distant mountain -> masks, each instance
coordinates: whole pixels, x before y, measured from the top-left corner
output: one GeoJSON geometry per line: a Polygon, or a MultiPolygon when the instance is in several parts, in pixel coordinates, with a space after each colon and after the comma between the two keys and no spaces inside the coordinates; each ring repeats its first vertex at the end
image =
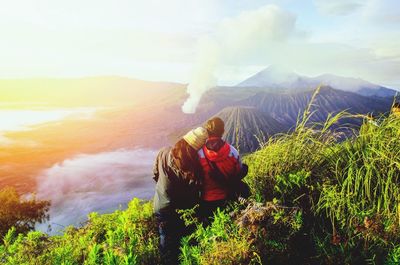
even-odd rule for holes
{"type": "MultiPolygon", "coordinates": [[[[298,90],[292,89],[282,91],[276,90],[268,90],[251,87],[244,89],[237,87],[219,87],[212,90],[205,95],[198,109],[198,113],[192,116],[199,124],[213,116],[220,116],[225,122],[226,130],[225,139],[243,152],[255,151],[259,146],[259,140],[266,140],[269,136],[287,131],[294,127],[310,102],[315,90],[312,85],[311,88],[298,90]]],[[[329,86],[323,86],[314,101],[310,111],[315,111],[309,122],[323,123],[329,115],[344,111],[354,114],[377,114],[389,112],[392,103],[392,99],[373,96],[365,96],[352,92],[335,89],[329,86]]],[[[355,129],[363,122],[361,118],[347,118],[341,120],[339,124],[335,126],[348,125],[355,129]]],[[[180,132],[180,136],[189,129],[189,126],[180,132]]],[[[189,121],[184,123],[190,125],[189,121]]]]}
{"type": "Polygon", "coordinates": [[[290,71],[274,66],[270,66],[240,83],[236,86],[241,87],[250,87],[267,88],[269,92],[281,91],[279,92],[288,91],[303,91],[311,88],[315,88],[320,84],[345,91],[353,92],[364,96],[393,97],[398,91],[368,82],[359,78],[342,77],[330,74],[326,74],[315,77],[310,77],[302,76],[290,71]]]}
{"type": "Polygon", "coordinates": [[[123,77],[113,76],[99,76],[97,77],[71,78],[38,78],[16,79],[0,79],[0,104],[9,103],[25,105],[32,103],[44,105],[51,107],[86,107],[90,106],[103,107],[125,106],[129,107],[143,105],[141,106],[174,104],[180,100],[183,102],[186,97],[186,86],[178,83],[146,81],[123,77]]]}
{"type": "Polygon", "coordinates": [[[221,118],[225,123],[225,132],[223,138],[238,149],[241,153],[245,153],[255,151],[259,146],[259,141],[263,141],[263,142],[271,136],[277,133],[286,131],[288,129],[283,125],[267,114],[253,107],[229,107],[225,108],[215,115],[221,118]]]}
{"type": "MultiPolygon", "coordinates": [[[[334,114],[344,110],[354,114],[380,113],[389,112],[392,100],[363,96],[350,92],[334,89],[330,87],[322,87],[313,104],[311,111],[317,110],[310,121],[321,122],[325,121],[330,113],[334,114]]],[[[285,126],[295,126],[298,117],[304,112],[312,97],[314,90],[300,92],[282,93],[260,92],[244,100],[237,102],[237,105],[254,107],[269,115],[285,126]]]]}
{"type": "Polygon", "coordinates": [[[283,68],[275,66],[270,66],[259,72],[247,79],[243,81],[236,86],[241,87],[250,87],[267,88],[271,91],[277,90],[277,91],[310,88],[314,86],[314,82],[311,82],[310,78],[301,76],[295,73],[283,68]]]}
{"type": "Polygon", "coordinates": [[[369,82],[359,78],[342,77],[334,75],[328,74],[324,74],[326,75],[321,75],[311,79],[317,84],[317,83],[332,87],[333,88],[356,93],[365,96],[391,97],[395,96],[397,91],[375,84],[369,82]]]}

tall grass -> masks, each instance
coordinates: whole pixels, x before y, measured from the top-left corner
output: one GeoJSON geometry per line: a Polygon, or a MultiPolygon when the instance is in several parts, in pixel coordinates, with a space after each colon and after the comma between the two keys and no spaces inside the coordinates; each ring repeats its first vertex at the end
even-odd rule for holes
{"type": "Polygon", "coordinates": [[[321,124],[311,124],[309,121],[313,114],[310,110],[314,99],[319,92],[319,87],[315,92],[310,103],[302,116],[298,118],[297,124],[293,132],[277,135],[271,138],[266,142],[261,144],[261,149],[243,159],[249,166],[249,174],[246,179],[250,185],[258,201],[268,201],[273,199],[275,195],[274,191],[278,178],[282,181],[286,180],[289,181],[290,175],[299,172],[308,172],[310,175],[309,181],[313,181],[316,176],[321,176],[324,169],[322,165],[325,161],[326,154],[334,146],[337,141],[339,134],[331,128],[341,119],[348,116],[344,111],[328,117],[325,123],[321,124]]]}
{"type": "Polygon", "coordinates": [[[318,210],[326,212],[331,218],[333,223],[337,222],[340,227],[356,226],[368,220],[379,219],[382,225],[389,230],[399,226],[400,220],[400,119],[392,115],[375,123],[365,122],[361,128],[357,137],[337,146],[327,159],[326,168],[330,171],[329,182],[324,185],[318,205],[318,210]]]}
{"type": "MultiPolygon", "coordinates": [[[[393,249],[390,258],[395,260],[400,244],[400,119],[394,115],[383,116],[375,121],[369,115],[352,115],[342,112],[329,116],[323,124],[311,124],[310,119],[314,113],[310,112],[312,100],[303,114],[299,116],[297,125],[293,132],[276,136],[270,139],[256,152],[247,156],[244,160],[249,164],[250,171],[246,180],[250,185],[255,199],[261,202],[274,200],[284,205],[300,207],[304,213],[304,232],[313,237],[315,242],[307,246],[314,249],[315,256],[327,255],[323,262],[334,263],[345,259],[349,262],[383,262],[385,255],[389,255],[388,250],[393,249]],[[342,143],[342,128],[337,128],[340,119],[363,118],[364,122],[360,129],[353,131],[352,136],[342,143]]],[[[317,88],[312,101],[319,92],[317,88]]]]}

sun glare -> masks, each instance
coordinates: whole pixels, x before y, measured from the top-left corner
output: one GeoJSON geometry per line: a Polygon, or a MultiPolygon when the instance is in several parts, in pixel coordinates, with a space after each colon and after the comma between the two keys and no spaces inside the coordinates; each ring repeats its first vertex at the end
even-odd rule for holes
{"type": "Polygon", "coordinates": [[[73,115],[82,110],[70,110],[63,109],[59,110],[0,110],[0,132],[13,131],[27,130],[31,126],[42,124],[44,123],[58,121],[73,115]]]}

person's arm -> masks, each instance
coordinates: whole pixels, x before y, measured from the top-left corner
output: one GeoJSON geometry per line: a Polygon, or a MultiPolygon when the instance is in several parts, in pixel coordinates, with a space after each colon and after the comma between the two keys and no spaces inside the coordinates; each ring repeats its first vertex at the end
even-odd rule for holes
{"type": "Polygon", "coordinates": [[[237,170],[238,174],[235,176],[239,179],[242,179],[247,175],[248,171],[248,165],[243,163],[241,159],[238,151],[232,146],[231,147],[231,155],[236,159],[237,163],[237,170]]]}
{"type": "Polygon", "coordinates": [[[156,157],[153,167],[153,178],[157,183],[159,176],[159,163],[160,157],[162,150],[161,150],[156,157]]]}
{"type": "Polygon", "coordinates": [[[243,163],[240,165],[242,165],[239,173],[238,176],[239,179],[243,179],[248,173],[248,165],[243,163]]]}
{"type": "Polygon", "coordinates": [[[230,147],[230,156],[231,156],[235,159],[238,164],[239,169],[240,168],[242,167],[242,163],[239,153],[236,148],[234,148],[231,144],[230,147]]]}

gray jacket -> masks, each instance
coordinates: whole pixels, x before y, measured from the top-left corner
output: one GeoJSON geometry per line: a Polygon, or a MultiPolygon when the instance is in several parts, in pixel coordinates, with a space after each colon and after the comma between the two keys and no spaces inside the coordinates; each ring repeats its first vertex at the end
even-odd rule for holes
{"type": "Polygon", "coordinates": [[[175,164],[171,153],[172,147],[167,147],[160,150],[155,161],[153,171],[154,177],[152,178],[156,181],[156,185],[154,199],[154,212],[165,211],[174,211],[177,209],[186,209],[191,208],[199,202],[200,194],[200,184],[187,179],[181,171],[175,164]]]}

